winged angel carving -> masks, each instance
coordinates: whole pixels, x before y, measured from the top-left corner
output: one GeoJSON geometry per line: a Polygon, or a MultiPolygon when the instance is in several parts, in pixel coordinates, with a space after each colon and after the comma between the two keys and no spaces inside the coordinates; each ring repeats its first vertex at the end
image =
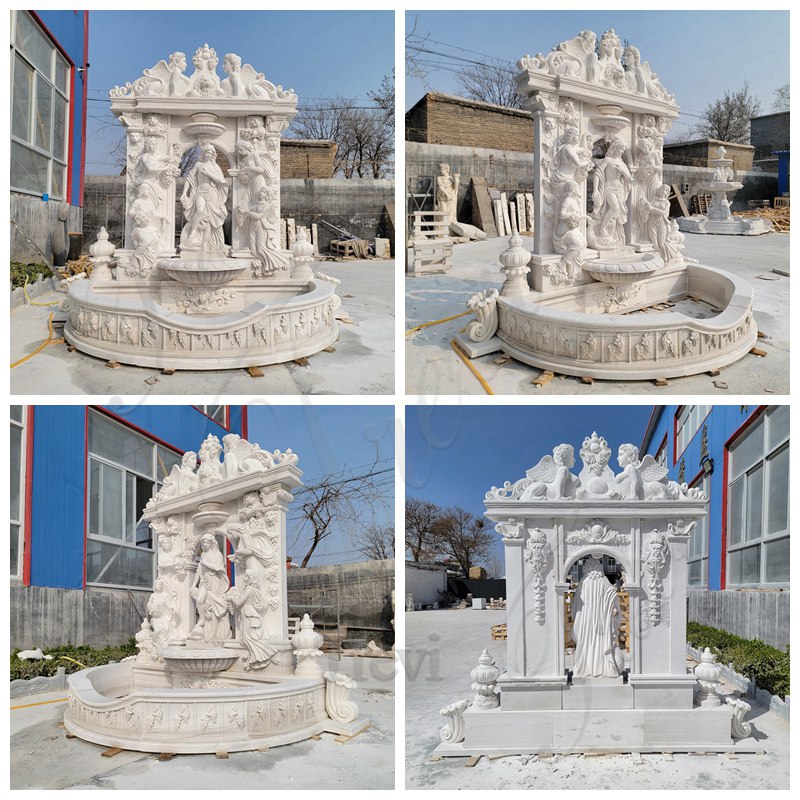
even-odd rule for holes
{"type": "Polygon", "coordinates": [[[229,434],[223,437],[224,459],[224,468],[226,477],[230,479],[246,473],[268,470],[280,464],[285,463],[293,464],[297,462],[297,457],[289,448],[285,453],[278,450],[271,453],[263,450],[257,445],[244,440],[236,434],[229,434]]]}
{"type": "Polygon", "coordinates": [[[560,500],[574,498],[578,484],[578,478],[570,473],[570,469],[575,463],[573,446],[566,444],[561,444],[554,449],[552,457],[548,455],[544,456],[537,465],[527,471],[527,485],[521,496],[521,500],[542,499],[560,500]]]}
{"type": "Polygon", "coordinates": [[[652,455],[646,455],[640,461],[638,448],[632,444],[622,444],[619,449],[617,458],[619,465],[623,470],[615,479],[616,484],[623,499],[675,499],[680,493],[678,485],[671,481],[666,481],[668,469],[660,466],[652,455]]]}

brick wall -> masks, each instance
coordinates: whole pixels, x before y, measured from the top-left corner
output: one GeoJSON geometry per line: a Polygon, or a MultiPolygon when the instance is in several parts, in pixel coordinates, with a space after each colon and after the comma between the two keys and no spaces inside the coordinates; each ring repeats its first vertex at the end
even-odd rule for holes
{"type": "Polygon", "coordinates": [[[751,119],[751,129],[750,142],[755,148],[754,160],[758,161],[766,159],[772,160],[772,152],[790,149],[790,112],[781,112],[757,117],[751,119]]]}
{"type": "Polygon", "coordinates": [[[664,144],[664,163],[700,167],[711,167],[710,160],[717,158],[717,147],[721,145],[726,148],[726,158],[734,159],[732,168],[737,171],[747,171],[753,168],[754,149],[752,145],[736,144],[710,138],[691,142],[668,144],[664,144]]]}
{"type": "Polygon", "coordinates": [[[406,137],[407,141],[533,153],[533,122],[527,112],[439,93],[428,93],[411,109],[406,113],[406,137]]]}
{"type": "Polygon", "coordinates": [[[304,140],[282,139],[281,144],[281,179],[312,178],[318,178],[322,179],[334,177],[334,159],[337,146],[333,141],[321,140],[304,140]]]}

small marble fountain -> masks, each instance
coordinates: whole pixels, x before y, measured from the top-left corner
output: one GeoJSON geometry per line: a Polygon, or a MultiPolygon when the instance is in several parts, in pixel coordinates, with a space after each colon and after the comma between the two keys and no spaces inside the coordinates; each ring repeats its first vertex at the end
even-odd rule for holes
{"type": "Polygon", "coordinates": [[[561,443],[519,479],[491,489],[485,495],[486,516],[494,523],[504,545],[507,588],[507,650],[504,670],[485,649],[470,674],[465,664],[462,680],[475,691],[440,710],[444,721],[436,754],[447,756],[520,753],[655,752],[722,752],[738,749],[733,740],[750,736],[750,724],[743,720],[751,706],[722,690],[716,656],[707,652],[693,673],[686,665],[687,558],[692,530],[707,513],[707,497],[699,490],[672,482],[650,454],[640,459],[637,446],[623,443],[618,450],[619,474],[609,466],[612,453],[605,439],[594,432],[585,438],[579,453],[584,467],[574,475],[574,447],[561,443]]]}
{"type": "Polygon", "coordinates": [[[664,138],[680,109],[635,46],[623,44],[612,29],[601,36],[587,30],[544,54],[518,60],[517,91],[525,97],[534,125],[534,253],[526,252],[520,236],[514,235],[500,258],[505,279],[501,288],[486,288],[466,303],[477,316],[456,341],[471,358],[499,351],[539,368],[562,374],[624,380],[678,377],[718,368],[743,357],[754,345],[758,331],[752,315],[753,287],[733,274],[697,263],[683,254],[685,238],[670,215],[669,187],[663,183],[662,155],[664,138]]]}
{"type": "Polygon", "coordinates": [[[194,369],[236,368],[283,362],[316,353],[332,344],[338,337],[336,279],[312,271],[313,248],[301,228],[290,251],[280,248],[280,138],[296,114],[297,95],[272,83],[233,52],[223,58],[224,80],[215,72],[219,60],[214,49],[205,44],[193,56],[194,74],[185,76],[186,58],[182,52],[173,53],[132,82],[111,90],[111,109],[125,128],[127,144],[125,247],[115,250],[104,230],[99,234],[91,279],[71,281],[67,287],[65,338],[78,349],[97,357],[143,366],[194,369]],[[183,175],[183,188],[178,199],[185,220],[176,246],[176,182],[183,175]]]}
{"type": "Polygon", "coordinates": [[[732,168],[733,160],[726,157],[726,149],[720,145],[717,149],[717,158],[709,161],[714,170],[712,180],[699,184],[697,188],[699,193],[709,193],[712,197],[712,202],[706,215],[696,215],[689,217],[680,217],[677,221],[682,232],[730,235],[757,235],[770,232],[772,228],[772,221],[762,217],[749,219],[733,215],[730,209],[732,201],[728,196],[742,188],[742,183],[736,180],[732,168]]]}
{"type": "Polygon", "coordinates": [[[93,743],[145,752],[194,753],[232,752],[292,743],[326,731],[352,735],[369,725],[348,696],[357,684],[345,674],[322,670],[322,636],[314,630],[313,622],[306,614],[293,637],[289,637],[285,559],[286,514],[292,491],[302,485],[297,456],[291,450],[267,452],[231,433],[221,441],[210,435],[196,453],[188,451],[147,506],[145,513],[154,534],[157,559],[156,576],[140,631],[136,635],[139,656],[119,663],[87,669],[69,676],[69,697],[64,722],[68,732],[93,743]],[[228,569],[235,569],[235,585],[231,586],[228,569]]]}

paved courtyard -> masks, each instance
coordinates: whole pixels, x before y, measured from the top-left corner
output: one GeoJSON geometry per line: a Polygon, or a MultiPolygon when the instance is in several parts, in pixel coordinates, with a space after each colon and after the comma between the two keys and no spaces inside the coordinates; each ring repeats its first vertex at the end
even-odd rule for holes
{"type": "MultiPolygon", "coordinates": [[[[758,328],[766,336],[757,343],[768,355],[764,358],[749,354],[714,377],[706,374],[670,379],[667,387],[655,388],[653,380],[621,381],[595,380],[593,385],[582,384],[578,377],[557,376],[539,389],[531,381],[541,374],[540,370],[513,360],[497,365],[498,352],[471,361],[496,394],[573,395],[621,394],[632,395],[664,395],[789,394],[789,278],[772,270],[789,271],[789,234],[772,233],[753,237],[738,236],[686,235],[686,255],[706,265],[726,270],[748,281],[755,289],[754,315],[758,328]]],[[[498,253],[507,247],[507,237],[455,245],[452,270],[443,275],[430,275],[406,279],[406,330],[425,322],[445,318],[463,312],[468,298],[482,289],[502,286],[502,276],[498,253]]],[[[451,341],[470,318],[463,317],[415,332],[406,339],[406,394],[485,394],[482,386],[451,347],[451,341]]],[[[523,237],[525,247],[530,250],[533,245],[532,237],[523,237]]]]}
{"type": "MultiPolygon", "coordinates": [[[[343,302],[336,315],[340,318],[340,338],[335,344],[335,353],[321,352],[309,357],[307,367],[291,363],[262,367],[263,377],[253,378],[243,369],[223,371],[180,371],[168,376],[154,368],[124,366],[111,370],[103,360],[77,352],[68,352],[66,345],[52,345],[11,371],[11,393],[41,395],[87,394],[105,396],[130,395],[183,395],[221,397],[232,395],[392,394],[394,390],[395,354],[394,261],[364,260],[344,262],[325,262],[320,270],[342,281],[337,291],[343,302]]],[[[55,306],[26,306],[11,311],[11,363],[15,362],[34,350],[48,335],[47,321],[55,306]]],[[[36,298],[37,302],[56,300],[63,296],[55,293],[36,298]]]]}
{"type": "Polygon", "coordinates": [[[42,694],[12,700],[10,715],[10,765],[12,789],[201,789],[210,790],[261,789],[392,789],[394,785],[394,683],[395,661],[388,659],[344,657],[341,662],[333,660],[325,667],[349,674],[357,680],[359,687],[351,696],[359,705],[360,714],[370,719],[371,727],[345,743],[336,742],[334,734],[322,734],[320,740],[308,740],[259,752],[231,753],[228,759],[218,759],[213,755],[176,755],[170,761],[160,762],[154,754],[124,751],[110,758],[100,755],[106,748],[76,739],[67,739],[65,730],[60,725],[66,706],[65,692],[42,694]]]}
{"type": "MultiPolygon", "coordinates": [[[[470,674],[485,647],[501,669],[505,664],[506,642],[491,640],[491,626],[506,621],[506,611],[465,609],[410,612],[405,614],[406,640],[405,662],[406,672],[406,788],[411,789],[594,789],[598,790],[671,789],[760,789],[789,789],[789,724],[749,699],[753,709],[746,719],[752,724],[757,746],[767,751],[760,755],[741,753],[721,755],[658,754],[585,756],[581,755],[556,755],[549,758],[510,756],[483,758],[472,768],[465,768],[467,758],[446,758],[432,763],[429,758],[440,740],[438,732],[444,721],[438,711],[444,706],[472,695],[470,674]]],[[[752,738],[742,744],[753,747],[752,738]]]]}

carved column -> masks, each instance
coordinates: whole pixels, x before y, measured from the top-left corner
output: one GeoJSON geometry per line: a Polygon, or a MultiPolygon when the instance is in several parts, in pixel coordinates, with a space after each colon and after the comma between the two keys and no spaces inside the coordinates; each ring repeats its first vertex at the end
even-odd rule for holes
{"type": "MultiPolygon", "coordinates": [[[[552,241],[553,229],[553,198],[547,177],[557,135],[558,123],[557,100],[555,95],[545,92],[538,92],[528,100],[534,127],[534,256],[540,256],[554,253],[552,241]]],[[[533,286],[532,272],[528,279],[533,286]]]]}
{"type": "Polygon", "coordinates": [[[280,178],[281,174],[280,159],[280,150],[281,134],[289,127],[289,122],[286,116],[267,116],[266,121],[267,134],[266,141],[266,160],[268,164],[268,199],[271,204],[272,208],[268,217],[268,221],[278,247],[280,248],[280,178]]]}
{"type": "Polygon", "coordinates": [[[525,653],[526,649],[525,606],[524,598],[525,582],[524,541],[521,535],[524,529],[522,525],[504,526],[500,532],[511,536],[502,540],[505,547],[505,562],[507,613],[507,675],[512,678],[520,678],[526,675],[525,653]]]}

